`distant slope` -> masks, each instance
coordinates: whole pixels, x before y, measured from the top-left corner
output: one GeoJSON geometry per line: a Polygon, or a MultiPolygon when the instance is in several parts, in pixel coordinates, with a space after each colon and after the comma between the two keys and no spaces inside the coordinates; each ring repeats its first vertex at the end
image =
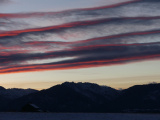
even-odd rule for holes
{"type": "Polygon", "coordinates": [[[12,103],[12,100],[22,97],[22,96],[37,92],[37,90],[31,89],[19,89],[15,88],[9,89],[5,89],[5,88],[0,86],[0,111],[6,111],[8,107],[8,105],[11,101],[12,103]]]}
{"type": "Polygon", "coordinates": [[[5,98],[11,99],[15,99],[23,96],[26,95],[37,92],[37,90],[31,89],[21,89],[15,88],[7,89],[3,88],[2,90],[0,87],[0,96],[7,97],[5,98]]]}
{"type": "Polygon", "coordinates": [[[115,103],[114,104],[115,106],[119,106],[117,108],[118,110],[118,108],[122,110],[133,109],[149,109],[147,110],[151,109],[149,110],[159,109],[160,111],[160,84],[148,84],[146,85],[136,85],[127,89],[123,91],[121,96],[118,98],[117,98],[115,103]]]}

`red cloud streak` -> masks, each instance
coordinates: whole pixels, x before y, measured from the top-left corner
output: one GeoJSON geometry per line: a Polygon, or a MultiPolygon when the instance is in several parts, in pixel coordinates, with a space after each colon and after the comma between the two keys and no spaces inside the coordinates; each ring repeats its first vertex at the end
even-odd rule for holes
{"type": "Polygon", "coordinates": [[[36,65],[20,66],[9,68],[3,69],[0,70],[0,74],[14,73],[27,72],[35,71],[52,70],[59,70],[72,69],[87,68],[92,67],[105,66],[117,64],[124,64],[124,63],[133,61],[138,60],[152,59],[153,60],[155,58],[160,58],[160,54],[157,54],[153,55],[139,56],[131,57],[127,57],[114,59],[108,60],[101,60],[91,61],[81,62],[67,63],[53,64],[36,65]]]}
{"type": "Polygon", "coordinates": [[[0,17],[1,18],[25,18],[38,16],[51,15],[62,13],[76,11],[83,11],[83,10],[87,11],[98,10],[103,9],[112,8],[120,6],[127,4],[128,4],[132,3],[137,2],[142,0],[131,0],[133,1],[128,1],[115,4],[111,5],[97,7],[89,8],[75,9],[66,10],[57,12],[43,12],[29,13],[22,13],[8,14],[2,14],[1,12],[0,17]]]}
{"type": "MultiPolygon", "coordinates": [[[[104,22],[112,20],[113,19],[101,19],[103,20],[99,20],[85,21],[75,22],[63,24],[59,25],[46,27],[38,28],[28,29],[22,30],[18,30],[12,31],[2,32],[0,33],[0,37],[15,36],[16,36],[23,33],[38,32],[43,32],[51,30],[56,30],[68,28],[73,28],[79,26],[95,25],[97,24],[104,23],[104,22]]],[[[128,33],[120,35],[115,35],[115,37],[120,37],[132,35],[142,35],[147,34],[160,33],[160,31],[156,30],[157,31],[140,32],[128,33]]],[[[129,17],[125,18],[122,19],[154,19],[156,18],[154,17],[137,17],[133,18],[129,17]]],[[[108,38],[113,38],[113,36],[109,36],[108,38]]],[[[160,16],[155,17],[157,18],[158,20],[160,17],[160,16]]]]}

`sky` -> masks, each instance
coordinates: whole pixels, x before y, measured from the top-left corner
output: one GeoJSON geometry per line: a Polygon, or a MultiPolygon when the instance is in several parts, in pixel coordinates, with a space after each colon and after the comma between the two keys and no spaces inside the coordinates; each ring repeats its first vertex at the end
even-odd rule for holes
{"type": "Polygon", "coordinates": [[[96,83],[100,85],[106,85],[117,89],[122,88],[124,89],[137,84],[145,84],[155,82],[160,83],[160,38],[160,8],[159,10],[160,0],[86,0],[37,0],[0,0],[0,85],[9,88],[32,88],[40,90],[45,89],[57,84],[60,84],[66,81],[73,82],[89,82],[96,83]]]}

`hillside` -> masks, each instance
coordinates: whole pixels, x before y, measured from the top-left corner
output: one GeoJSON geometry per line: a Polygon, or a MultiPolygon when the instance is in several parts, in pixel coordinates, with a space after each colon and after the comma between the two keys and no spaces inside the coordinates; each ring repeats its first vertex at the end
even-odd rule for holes
{"type": "Polygon", "coordinates": [[[96,84],[90,83],[82,83],[67,82],[60,84],[44,90],[39,91],[28,89],[29,90],[10,89],[6,89],[2,87],[0,89],[0,101],[1,111],[21,111],[21,108],[28,103],[32,103],[38,106],[43,110],[45,111],[56,112],[160,112],[160,84],[158,84],[136,85],[124,90],[120,91],[117,90],[110,87],[104,86],[100,86],[96,84]],[[26,91],[28,92],[23,92],[26,91]],[[24,94],[19,94],[22,93],[24,94]]]}

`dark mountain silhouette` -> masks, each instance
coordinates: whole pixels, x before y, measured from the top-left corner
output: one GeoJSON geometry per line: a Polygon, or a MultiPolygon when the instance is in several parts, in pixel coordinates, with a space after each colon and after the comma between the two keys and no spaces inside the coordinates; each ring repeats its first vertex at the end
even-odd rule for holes
{"type": "Polygon", "coordinates": [[[6,89],[2,87],[2,89],[0,86],[0,96],[1,96],[11,99],[15,99],[21,97],[25,95],[29,95],[27,94],[38,92],[37,90],[31,89],[20,89],[16,88],[6,89]]]}
{"type": "Polygon", "coordinates": [[[7,108],[8,104],[8,103],[12,102],[12,100],[16,99],[29,94],[37,92],[37,90],[31,89],[19,89],[15,88],[9,89],[5,89],[5,88],[0,86],[0,111],[6,111],[8,107],[7,108]]]}
{"type": "MultiPolygon", "coordinates": [[[[5,95],[0,94],[0,105],[6,106],[2,107],[4,112],[5,107],[5,111],[21,111],[21,110],[26,104],[31,103],[35,104],[41,108],[46,111],[55,112],[143,112],[154,112],[155,110],[160,112],[160,84],[154,84],[140,85],[136,85],[127,89],[119,91],[107,86],[100,86],[96,84],[90,83],[81,83],[65,82],[65,83],[51,87],[51,88],[43,90],[36,92],[35,91],[29,94],[28,94],[10,99],[14,97],[5,97],[5,95]]],[[[2,91],[7,89],[0,87],[2,91]]]]}
{"type": "Polygon", "coordinates": [[[66,82],[62,84],[54,86],[48,89],[37,92],[39,93],[34,93],[20,98],[15,100],[10,106],[12,106],[12,110],[16,109],[18,112],[26,103],[31,102],[37,105],[43,109],[44,110],[55,112],[93,112],[102,111],[97,109],[99,108],[100,110],[100,106],[102,106],[109,103],[119,95],[119,92],[116,90],[112,88],[108,87],[100,86],[96,84],[86,83],[72,83],[66,82]]]}
{"type": "Polygon", "coordinates": [[[139,110],[151,110],[149,111],[153,110],[158,109],[160,110],[160,84],[149,84],[145,85],[138,85],[134,86],[122,91],[121,97],[120,95],[119,98],[115,99],[117,100],[112,103],[118,107],[116,108],[122,111],[129,109],[130,110],[136,110],[137,108],[137,112],[139,110]]]}
{"type": "Polygon", "coordinates": [[[3,90],[5,90],[5,88],[1,86],[0,87],[0,91],[3,90]]]}

